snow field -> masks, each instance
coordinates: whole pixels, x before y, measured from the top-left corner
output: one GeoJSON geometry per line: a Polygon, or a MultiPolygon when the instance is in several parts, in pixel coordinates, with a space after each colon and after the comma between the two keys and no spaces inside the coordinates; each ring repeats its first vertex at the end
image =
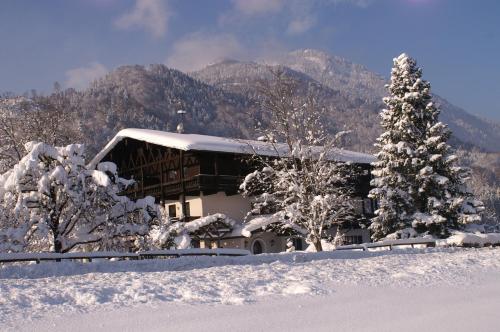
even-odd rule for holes
{"type": "Polygon", "coordinates": [[[249,305],[200,305],[165,302],[153,307],[144,306],[126,307],[113,311],[68,314],[60,317],[56,316],[34,321],[23,325],[20,330],[41,332],[46,331],[54,332],[61,331],[83,332],[94,331],[184,331],[301,331],[357,331],[411,332],[432,331],[466,331],[497,332],[500,291],[500,284],[495,280],[489,279],[486,283],[465,288],[460,288],[449,286],[439,286],[423,288],[371,287],[359,285],[344,285],[323,296],[295,295],[291,296],[261,299],[249,305]]]}
{"type": "Polygon", "coordinates": [[[161,260],[79,263],[65,262],[18,266],[11,265],[0,268],[0,327],[13,328],[24,319],[30,321],[38,318],[53,317],[63,314],[76,314],[90,312],[109,312],[126,307],[155,307],[166,303],[201,304],[233,304],[238,305],[263,301],[268,299],[304,295],[308,297],[314,295],[329,296],[347,285],[364,287],[401,288],[447,286],[460,287],[474,284],[479,285],[489,276],[500,277],[500,250],[487,248],[479,249],[437,249],[396,250],[389,252],[326,252],[314,254],[294,253],[239,257],[184,257],[175,259],[161,260]]]}

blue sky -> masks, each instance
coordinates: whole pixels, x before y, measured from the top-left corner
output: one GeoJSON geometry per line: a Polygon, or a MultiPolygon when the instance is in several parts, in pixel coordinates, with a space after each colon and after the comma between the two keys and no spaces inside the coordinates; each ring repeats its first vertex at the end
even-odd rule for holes
{"type": "Polygon", "coordinates": [[[197,69],[219,58],[255,59],[298,48],[315,48],[336,54],[363,65],[384,76],[389,75],[393,57],[405,51],[416,58],[424,73],[424,78],[430,81],[435,92],[474,114],[500,120],[500,1],[490,0],[253,0],[0,0],[0,91],[24,92],[33,89],[48,92],[56,80],[66,87],[82,88],[91,80],[120,65],[162,63],[183,70],[197,69]]]}

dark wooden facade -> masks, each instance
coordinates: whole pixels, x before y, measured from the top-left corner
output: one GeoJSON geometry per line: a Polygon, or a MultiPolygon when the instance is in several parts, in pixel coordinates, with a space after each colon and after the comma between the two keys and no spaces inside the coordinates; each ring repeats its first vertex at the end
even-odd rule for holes
{"type": "MultiPolygon", "coordinates": [[[[135,185],[128,189],[124,194],[135,199],[151,196],[155,197],[157,203],[173,200],[181,202],[182,215],[187,216],[186,196],[198,196],[202,193],[207,195],[224,192],[228,195],[234,195],[238,193],[239,186],[245,176],[254,170],[249,161],[249,155],[211,151],[199,151],[193,150],[185,151],[153,144],[129,138],[123,138],[101,161],[113,161],[118,167],[119,176],[136,181],[135,185]]],[[[370,189],[370,165],[366,164],[355,165],[362,169],[361,175],[355,180],[356,196],[362,198],[366,198],[370,189]]],[[[371,216],[374,207],[371,202],[369,208],[363,203],[363,216],[367,217],[371,216]]]]}
{"type": "Polygon", "coordinates": [[[128,190],[125,194],[134,198],[141,198],[149,195],[155,197],[157,202],[168,200],[178,200],[185,196],[197,196],[202,192],[206,195],[222,192],[231,195],[237,194],[239,186],[244,176],[250,172],[250,168],[245,160],[246,155],[206,151],[185,151],[161,146],[128,138],[124,138],[101,160],[114,162],[118,167],[119,175],[124,178],[136,180],[136,185],[128,190]]]}

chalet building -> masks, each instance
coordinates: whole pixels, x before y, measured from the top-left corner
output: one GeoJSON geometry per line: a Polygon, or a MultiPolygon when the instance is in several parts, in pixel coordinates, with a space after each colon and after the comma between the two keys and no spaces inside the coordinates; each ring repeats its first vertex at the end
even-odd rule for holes
{"type": "MultiPolygon", "coordinates": [[[[263,227],[272,222],[259,216],[243,224],[244,218],[251,209],[251,199],[239,195],[239,186],[245,176],[254,170],[248,160],[254,153],[271,157],[276,156],[277,151],[266,143],[256,141],[242,140],[194,134],[183,134],[141,129],[124,129],[118,133],[90,163],[90,167],[95,167],[99,162],[110,161],[116,163],[120,177],[136,180],[136,184],[123,194],[135,199],[147,196],[153,196],[158,204],[163,205],[171,218],[177,218],[186,222],[217,213],[222,213],[236,222],[236,226],[231,229],[207,230],[193,245],[203,247],[222,247],[247,249],[255,253],[268,252],[279,252],[285,250],[287,237],[263,231],[263,227]]],[[[360,218],[370,218],[373,212],[373,204],[367,197],[370,179],[369,170],[374,156],[340,149],[335,154],[334,159],[360,165],[365,171],[356,184],[356,198],[355,205],[360,218]]],[[[369,242],[369,231],[360,229],[346,230],[344,239],[348,243],[369,242]]],[[[299,236],[294,242],[296,249],[305,249],[305,242],[299,236]]]]}

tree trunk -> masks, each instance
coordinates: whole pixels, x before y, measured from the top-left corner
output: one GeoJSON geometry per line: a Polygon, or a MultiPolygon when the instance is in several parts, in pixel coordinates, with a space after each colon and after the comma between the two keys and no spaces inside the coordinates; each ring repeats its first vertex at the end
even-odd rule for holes
{"type": "MultiPolygon", "coordinates": [[[[62,253],[62,244],[58,237],[54,237],[54,252],[57,253],[62,253]]],[[[61,262],[61,259],[58,258],[57,260],[56,258],[56,262],[61,262]]]]}
{"type": "Polygon", "coordinates": [[[61,241],[57,240],[56,238],[54,241],[54,252],[59,253],[63,252],[62,251],[62,245],[61,241]]]}
{"type": "Polygon", "coordinates": [[[57,253],[61,253],[62,251],[62,243],[59,238],[59,233],[57,228],[55,227],[51,227],[52,229],[53,240],[54,248],[54,252],[57,253]]]}
{"type": "Polygon", "coordinates": [[[322,247],[321,240],[320,238],[316,238],[316,237],[312,239],[313,244],[316,250],[316,252],[320,252],[323,251],[322,247]]]}

